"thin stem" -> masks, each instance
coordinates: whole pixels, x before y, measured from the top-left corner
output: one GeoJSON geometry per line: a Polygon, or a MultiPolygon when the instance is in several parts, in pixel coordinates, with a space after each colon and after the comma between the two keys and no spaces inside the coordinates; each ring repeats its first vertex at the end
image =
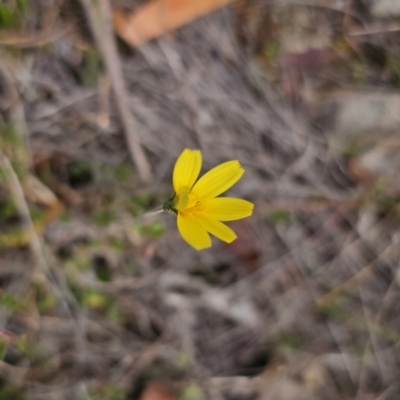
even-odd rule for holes
{"type": "Polygon", "coordinates": [[[134,222],[138,222],[144,219],[150,218],[163,212],[164,212],[164,208],[163,210],[162,206],[159,206],[154,209],[142,215],[135,218],[134,217],[134,222]]]}

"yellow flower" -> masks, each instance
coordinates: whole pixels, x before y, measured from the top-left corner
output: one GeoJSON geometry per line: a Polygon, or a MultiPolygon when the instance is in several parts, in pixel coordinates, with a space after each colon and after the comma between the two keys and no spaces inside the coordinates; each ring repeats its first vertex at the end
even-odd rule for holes
{"type": "Polygon", "coordinates": [[[163,209],[176,215],[178,229],[183,239],[197,250],[201,250],[211,246],[210,234],[230,244],[237,237],[234,231],[221,221],[231,221],[251,216],[254,207],[252,203],[242,199],[234,198],[216,197],[231,187],[242,177],[244,170],[237,160],[228,161],[212,169],[197,180],[202,164],[201,151],[185,149],[178,158],[173,171],[173,185],[175,193],[171,199],[165,202],[163,209]]]}

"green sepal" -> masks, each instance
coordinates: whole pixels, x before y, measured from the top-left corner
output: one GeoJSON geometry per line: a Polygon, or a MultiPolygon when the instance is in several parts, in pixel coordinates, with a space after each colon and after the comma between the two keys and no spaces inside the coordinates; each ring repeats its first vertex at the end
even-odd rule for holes
{"type": "Polygon", "coordinates": [[[175,207],[176,206],[177,198],[175,194],[171,197],[171,198],[165,201],[162,207],[163,210],[171,214],[176,215],[178,213],[175,207]]]}

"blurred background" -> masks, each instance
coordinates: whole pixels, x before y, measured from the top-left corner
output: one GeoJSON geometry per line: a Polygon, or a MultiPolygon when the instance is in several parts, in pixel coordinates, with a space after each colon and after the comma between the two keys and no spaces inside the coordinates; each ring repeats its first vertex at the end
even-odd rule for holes
{"type": "Polygon", "coordinates": [[[398,271],[400,250],[400,0],[0,0],[0,400],[351,400],[400,400],[400,276],[398,271]],[[229,246],[216,240],[212,248],[198,253],[181,239],[172,214],[143,219],[142,214],[162,204],[172,193],[171,176],[175,161],[185,147],[203,151],[203,172],[226,160],[239,159],[247,173],[227,194],[255,202],[254,216],[231,224],[239,238],[229,246]]]}

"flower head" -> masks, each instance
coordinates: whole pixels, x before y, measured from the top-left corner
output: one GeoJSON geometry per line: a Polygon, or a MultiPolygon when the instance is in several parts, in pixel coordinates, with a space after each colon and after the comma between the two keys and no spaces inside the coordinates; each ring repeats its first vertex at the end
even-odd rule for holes
{"type": "Polygon", "coordinates": [[[254,207],[252,203],[243,199],[223,197],[217,197],[231,187],[242,177],[244,170],[237,160],[228,161],[215,167],[198,179],[202,163],[201,151],[185,149],[181,154],[176,162],[173,173],[174,196],[164,204],[163,209],[176,215],[178,229],[183,239],[197,250],[201,250],[211,246],[210,233],[225,242],[230,243],[237,238],[234,231],[221,221],[231,221],[251,216],[254,207]]]}

